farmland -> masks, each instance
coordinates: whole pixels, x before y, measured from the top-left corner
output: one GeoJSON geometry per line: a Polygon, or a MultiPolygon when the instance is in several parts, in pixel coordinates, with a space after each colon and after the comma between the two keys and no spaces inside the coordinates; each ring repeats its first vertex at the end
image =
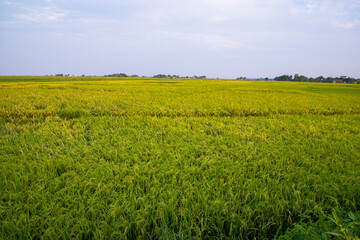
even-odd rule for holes
{"type": "Polygon", "coordinates": [[[249,239],[264,239],[279,236],[298,224],[315,222],[335,211],[353,213],[360,211],[360,85],[276,82],[158,79],[81,78],[61,77],[0,77],[0,238],[9,239],[249,239]]]}

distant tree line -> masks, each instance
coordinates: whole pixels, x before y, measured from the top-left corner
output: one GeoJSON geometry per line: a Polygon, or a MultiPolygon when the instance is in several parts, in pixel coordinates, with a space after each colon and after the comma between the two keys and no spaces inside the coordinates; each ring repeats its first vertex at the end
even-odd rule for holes
{"type": "Polygon", "coordinates": [[[179,78],[194,79],[206,79],[206,76],[199,76],[195,75],[191,77],[187,76],[172,75],[158,74],[153,76],[155,78],[168,78],[172,79],[173,78],[179,78]]]}
{"type": "Polygon", "coordinates": [[[124,73],[117,73],[109,75],[104,75],[104,77],[140,77],[137,75],[128,75],[124,73]]]}
{"type": "Polygon", "coordinates": [[[55,74],[55,76],[65,76],[69,77],[71,75],[69,74],[55,74]]]}
{"type": "MultiPolygon", "coordinates": [[[[199,76],[195,75],[191,77],[192,76],[185,76],[173,75],[157,74],[158,75],[154,75],[153,78],[171,78],[169,79],[177,78],[194,79],[206,79],[206,76],[199,76]]],[[[137,75],[128,75],[124,73],[113,73],[115,74],[105,75],[103,76],[105,77],[140,77],[137,75]]],[[[143,76],[141,77],[146,77],[144,76],[143,76]]]]}
{"type": "Polygon", "coordinates": [[[303,82],[313,82],[332,83],[345,83],[356,84],[360,84],[360,79],[357,79],[349,77],[344,76],[336,77],[326,77],[321,76],[314,78],[311,77],[309,78],[305,76],[297,74],[293,75],[295,76],[289,75],[285,75],[279,76],[274,78],[275,81],[284,81],[303,82]]]}
{"type": "Polygon", "coordinates": [[[170,79],[175,78],[179,78],[179,75],[168,75],[162,74],[158,74],[153,76],[155,78],[172,78],[170,79]]]}

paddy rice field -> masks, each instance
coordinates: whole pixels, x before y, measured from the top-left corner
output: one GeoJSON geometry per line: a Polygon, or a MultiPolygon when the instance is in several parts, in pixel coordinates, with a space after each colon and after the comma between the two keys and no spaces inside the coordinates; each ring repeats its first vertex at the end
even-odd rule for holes
{"type": "Polygon", "coordinates": [[[130,79],[90,77],[0,77],[0,239],[278,239],[309,239],[317,237],[321,239],[356,239],[359,233],[360,212],[360,85],[277,82],[208,80],[195,80],[139,78],[130,79]]]}

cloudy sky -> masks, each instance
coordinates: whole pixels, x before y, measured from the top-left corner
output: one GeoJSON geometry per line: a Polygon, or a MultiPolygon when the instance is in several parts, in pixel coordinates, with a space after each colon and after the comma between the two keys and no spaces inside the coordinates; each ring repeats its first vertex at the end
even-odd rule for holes
{"type": "Polygon", "coordinates": [[[155,74],[204,75],[211,77],[234,78],[241,76],[254,77],[272,77],[284,74],[303,74],[307,76],[335,76],[344,75],[360,78],[360,0],[25,0],[0,0],[0,75],[40,75],[61,73],[79,75],[100,75],[123,72],[130,74],[151,76],[155,74]]]}

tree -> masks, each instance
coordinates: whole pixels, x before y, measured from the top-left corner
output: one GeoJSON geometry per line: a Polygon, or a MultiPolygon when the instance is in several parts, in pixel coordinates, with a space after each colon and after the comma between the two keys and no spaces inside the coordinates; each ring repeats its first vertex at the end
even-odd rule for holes
{"type": "Polygon", "coordinates": [[[124,73],[114,73],[116,74],[106,75],[104,76],[106,77],[128,77],[128,75],[124,73]]]}
{"type": "Polygon", "coordinates": [[[308,80],[309,79],[305,76],[301,75],[299,77],[299,81],[302,82],[304,82],[308,80]]]}
{"type": "Polygon", "coordinates": [[[274,80],[277,81],[292,81],[292,75],[281,75],[283,76],[275,77],[274,80]]]}
{"type": "Polygon", "coordinates": [[[299,81],[299,76],[300,75],[296,74],[294,76],[294,81],[299,81]]]}
{"type": "Polygon", "coordinates": [[[302,75],[296,74],[294,76],[294,81],[299,82],[304,82],[308,80],[308,78],[302,75]]]}
{"type": "Polygon", "coordinates": [[[158,74],[153,76],[155,78],[167,78],[167,75],[162,74],[158,74]]]}

